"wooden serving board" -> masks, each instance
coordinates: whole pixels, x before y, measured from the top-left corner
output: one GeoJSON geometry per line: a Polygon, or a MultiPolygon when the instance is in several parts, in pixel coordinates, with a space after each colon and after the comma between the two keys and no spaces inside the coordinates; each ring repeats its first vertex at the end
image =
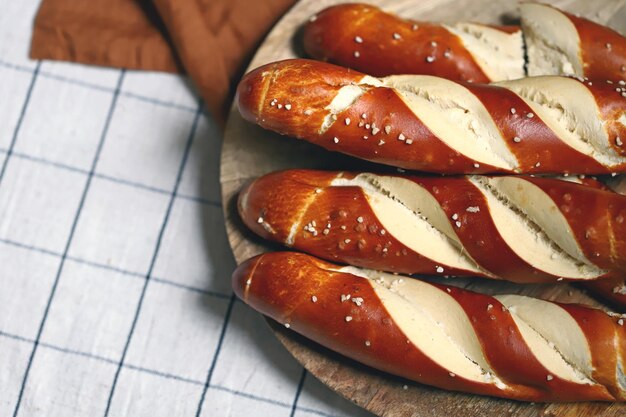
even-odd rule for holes
{"type": "MultiPolygon", "coordinates": [[[[598,403],[548,404],[525,403],[451,392],[414,383],[373,370],[332,352],[268,320],[279,340],[308,371],[338,393],[364,408],[378,415],[388,417],[413,416],[418,417],[482,416],[486,415],[523,417],[538,416],[626,416],[626,405],[598,403]]],[[[236,196],[243,184],[256,177],[275,170],[290,168],[306,168],[352,170],[360,169],[381,170],[375,165],[321,149],[302,141],[286,138],[262,129],[243,120],[236,109],[232,107],[225,133],[221,159],[221,179],[224,215],[229,241],[237,263],[267,250],[281,250],[279,246],[264,242],[245,229],[236,212],[236,196]]],[[[485,23],[516,23],[518,18],[517,2],[506,0],[370,0],[369,2],[408,18],[435,21],[473,21],[485,23]]],[[[304,56],[299,39],[299,31],[303,23],[316,12],[340,0],[301,0],[277,24],[259,48],[249,69],[277,60],[304,56]]],[[[446,280],[446,282],[486,293],[517,293],[566,302],[581,302],[602,307],[578,288],[567,285],[521,285],[483,280],[446,280]]],[[[558,0],[550,2],[568,11],[614,26],[626,24],[626,0],[558,0]]]]}

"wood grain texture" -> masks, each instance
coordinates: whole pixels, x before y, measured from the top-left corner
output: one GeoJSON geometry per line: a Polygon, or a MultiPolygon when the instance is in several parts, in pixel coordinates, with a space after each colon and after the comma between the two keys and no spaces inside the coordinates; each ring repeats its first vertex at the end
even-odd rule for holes
{"type": "MultiPolygon", "coordinates": [[[[378,372],[333,353],[270,321],[279,340],[308,371],[338,393],[377,415],[388,417],[413,416],[482,416],[486,415],[523,417],[540,416],[626,416],[626,405],[593,403],[561,404],[531,404],[449,392],[409,382],[378,372]]],[[[307,143],[281,137],[242,120],[236,109],[232,108],[225,133],[221,159],[222,198],[227,231],[231,247],[238,263],[261,252],[279,248],[262,240],[246,229],[236,213],[236,196],[242,185],[251,179],[278,169],[301,168],[385,171],[381,167],[321,149],[307,143]]],[[[458,0],[371,0],[370,2],[402,16],[423,20],[442,21],[475,21],[494,24],[515,23],[518,16],[515,2],[507,0],[463,1],[462,5],[458,0]]],[[[300,25],[318,10],[341,1],[335,0],[302,0],[287,13],[263,42],[249,68],[252,69],[272,61],[303,56],[299,35],[300,25]]],[[[602,307],[576,287],[565,285],[520,285],[474,279],[449,279],[447,283],[491,294],[517,293],[566,302],[581,302],[602,307]]],[[[588,1],[584,0],[560,0],[549,2],[564,9],[602,23],[623,24],[626,7],[623,0],[588,1]]]]}

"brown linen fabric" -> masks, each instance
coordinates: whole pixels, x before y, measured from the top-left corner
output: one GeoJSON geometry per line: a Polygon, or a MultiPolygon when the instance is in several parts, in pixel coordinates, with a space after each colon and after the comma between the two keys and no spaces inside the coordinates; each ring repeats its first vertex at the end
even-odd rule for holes
{"type": "Polygon", "coordinates": [[[190,75],[215,118],[223,124],[235,82],[260,41],[276,20],[293,4],[295,0],[105,0],[42,0],[34,25],[30,55],[34,59],[51,59],[125,68],[174,72],[185,71],[190,75]]]}
{"type": "Polygon", "coordinates": [[[250,58],[260,39],[276,20],[293,4],[292,0],[153,0],[167,28],[177,52],[185,68],[201,92],[207,104],[217,118],[223,120],[227,113],[229,98],[234,90],[232,82],[238,79],[244,63],[250,58]]]}
{"type": "Polygon", "coordinates": [[[171,44],[165,33],[164,25],[150,0],[43,0],[41,4],[34,23],[30,54],[33,59],[46,59],[70,61],[96,65],[136,69],[177,72],[182,70],[171,44]]]}

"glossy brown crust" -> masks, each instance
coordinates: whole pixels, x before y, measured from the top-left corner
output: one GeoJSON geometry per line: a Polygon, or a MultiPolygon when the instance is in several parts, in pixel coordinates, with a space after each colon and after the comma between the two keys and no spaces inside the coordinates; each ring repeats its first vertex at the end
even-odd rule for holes
{"type": "Polygon", "coordinates": [[[584,283],[583,286],[593,294],[606,302],[617,311],[622,313],[626,313],[626,277],[617,277],[608,279],[596,280],[584,283]]]}
{"type": "MultiPolygon", "coordinates": [[[[626,276],[618,276],[620,277],[590,281],[580,285],[589,291],[595,296],[606,302],[616,311],[622,313],[626,313],[626,276]]],[[[586,177],[580,180],[583,184],[602,190],[610,192],[615,192],[603,183],[594,178],[586,177]]]]}
{"type": "Polygon", "coordinates": [[[626,113],[626,82],[622,82],[623,85],[618,82],[608,83],[604,80],[596,80],[594,81],[586,81],[586,84],[593,83],[593,88],[589,90],[593,95],[600,111],[600,115],[605,122],[604,126],[608,134],[610,144],[612,148],[618,154],[622,156],[626,156],[626,141],[623,140],[626,136],[626,125],[620,122],[620,118],[626,113]]]}
{"type": "Polygon", "coordinates": [[[622,80],[626,80],[626,38],[614,30],[581,17],[577,17],[571,14],[562,11],[572,22],[578,32],[580,40],[581,55],[583,64],[584,75],[593,80],[601,81],[610,80],[615,81],[622,80]]]}
{"type": "MultiPolygon", "coordinates": [[[[578,172],[607,172],[605,168],[594,159],[575,150],[567,145],[535,114],[529,123],[527,115],[534,113],[526,102],[510,90],[489,85],[473,85],[465,85],[481,102],[488,111],[505,140],[508,148],[516,157],[520,165],[520,172],[531,173],[542,171],[568,173],[573,171],[578,172]],[[515,137],[521,138],[521,142],[514,142],[515,137]],[[539,161],[540,167],[536,166],[539,161]],[[515,109],[513,114],[511,109],[515,109]]],[[[601,97],[605,96],[597,94],[601,97]]]]}
{"type": "MultiPolygon", "coordinates": [[[[423,74],[434,75],[458,81],[470,81],[482,83],[491,81],[476,62],[471,54],[464,46],[460,38],[446,29],[443,25],[401,19],[374,6],[363,4],[342,4],[322,10],[305,26],[303,40],[305,51],[313,58],[352,68],[374,76],[382,76],[396,74],[423,74]],[[435,58],[432,62],[427,62],[428,57],[435,58]]],[[[510,33],[521,30],[518,27],[500,27],[504,31],[510,33]]]]}
{"type": "MultiPolygon", "coordinates": [[[[518,256],[501,236],[493,221],[484,195],[465,177],[446,178],[438,177],[397,176],[413,181],[425,189],[437,200],[466,252],[485,270],[481,273],[445,267],[442,271],[436,262],[416,253],[385,230],[373,211],[362,188],[357,186],[331,186],[332,180],[340,176],[347,179],[354,178],[357,174],[306,170],[289,170],[266,175],[249,184],[239,195],[239,213],[245,224],[256,233],[263,237],[329,260],[374,269],[400,273],[461,276],[479,276],[504,279],[520,283],[561,281],[563,278],[538,270],[518,256]]],[[[574,232],[574,236],[589,260],[596,265],[608,271],[603,278],[624,276],[626,269],[626,223],[619,216],[626,217],[626,197],[592,187],[554,179],[522,177],[546,193],[555,203],[574,232]]]]}
{"type": "MultiPolygon", "coordinates": [[[[489,80],[457,36],[445,29],[442,25],[403,19],[367,4],[344,4],[326,8],[316,15],[305,26],[303,40],[305,51],[314,58],[331,62],[377,76],[397,74],[428,74],[460,81],[488,82],[500,80],[489,80]],[[425,60],[428,56],[436,58],[431,64],[425,60]],[[354,41],[357,36],[362,40],[361,44],[354,41]],[[393,33],[400,35],[399,39],[394,38],[393,33]],[[448,50],[449,58],[443,55],[448,50]]],[[[626,38],[614,30],[581,17],[559,10],[573,23],[580,37],[580,51],[585,77],[596,80],[626,80],[626,38]]],[[[491,26],[511,34],[521,29],[516,26],[491,26]]]]}
{"type": "MultiPolygon", "coordinates": [[[[480,265],[495,276],[512,282],[529,283],[556,282],[560,277],[538,270],[527,263],[512,250],[502,237],[496,227],[491,216],[485,197],[470,181],[463,177],[449,178],[427,177],[406,177],[428,190],[445,212],[450,223],[468,254],[480,265]],[[467,212],[468,207],[479,208],[478,212],[467,212]]],[[[446,270],[442,273],[453,276],[457,274],[446,270]]],[[[409,273],[424,273],[418,270],[409,273]]],[[[381,269],[396,272],[382,267],[381,269]]]]}
{"type": "Polygon", "coordinates": [[[418,119],[391,88],[371,88],[345,110],[337,114],[338,122],[333,124],[323,135],[310,135],[304,139],[333,151],[337,151],[374,162],[415,170],[448,173],[456,173],[503,172],[503,170],[487,164],[476,165],[476,161],[461,154],[438,139],[419,118],[418,119]],[[400,134],[413,141],[410,145],[405,141],[398,140],[400,134]],[[374,126],[381,130],[375,136],[371,127],[368,131],[367,126],[374,126]],[[345,124],[345,119],[350,119],[350,126],[345,124]],[[385,125],[390,127],[389,134],[385,130],[385,125]]]}
{"type": "Polygon", "coordinates": [[[601,190],[569,182],[540,178],[529,177],[525,179],[542,189],[545,193],[549,195],[565,216],[571,228],[578,243],[586,257],[599,267],[607,269],[618,269],[626,272],[626,197],[613,192],[601,190]]]}
{"type": "MultiPolygon", "coordinates": [[[[383,371],[445,389],[531,401],[585,401],[590,400],[613,401],[620,398],[619,393],[613,395],[602,385],[579,385],[555,377],[548,381],[549,371],[542,366],[525,343],[515,323],[499,302],[492,297],[438,285],[433,285],[452,296],[466,312],[480,341],[487,359],[507,387],[501,390],[491,384],[471,381],[449,373],[447,369],[436,363],[411,343],[381,302],[368,280],[348,273],[336,272],[336,266],[303,254],[287,252],[279,252],[261,255],[245,262],[233,273],[233,289],[242,300],[260,312],[325,346],[351,358],[383,371]],[[364,298],[360,307],[352,302],[341,302],[342,293],[364,298]],[[352,317],[351,321],[344,320],[346,316],[352,317]],[[494,308],[487,310],[489,303],[494,308]]],[[[621,348],[624,337],[624,330],[604,315],[582,307],[572,307],[577,310],[578,317],[589,326],[581,328],[592,344],[591,348],[597,369],[593,376],[602,376],[612,391],[617,391],[607,373],[613,364],[610,359],[604,363],[604,357],[614,357],[616,348],[621,348]],[[601,325],[601,336],[614,334],[619,344],[600,343],[588,334],[597,324],[601,325]]]]}
{"type": "MultiPolygon", "coordinates": [[[[293,242],[288,245],[331,261],[403,273],[424,273],[435,274],[437,267],[435,262],[415,252],[400,242],[384,229],[371,209],[362,190],[358,187],[328,187],[336,174],[322,171],[303,171],[295,170],[271,173],[251,183],[239,194],[238,209],[241,217],[247,226],[264,238],[285,244],[294,224],[300,224],[293,235],[293,242]]],[[[446,273],[462,276],[475,275],[470,271],[450,268],[446,273]]]]}
{"type": "Polygon", "coordinates": [[[581,305],[565,304],[560,304],[576,321],[586,337],[592,357],[593,371],[592,376],[594,380],[608,388],[612,395],[623,400],[625,395],[615,388],[619,383],[615,369],[619,366],[617,362],[619,357],[621,363],[626,363],[626,331],[623,325],[614,325],[620,318],[612,317],[599,310],[588,308],[581,305]],[[605,355],[610,351],[616,351],[618,355],[605,355]]]}
{"type": "MultiPolygon", "coordinates": [[[[297,59],[277,62],[263,66],[244,76],[238,88],[237,104],[244,118],[261,126],[279,133],[303,139],[332,151],[337,151],[363,159],[407,169],[450,174],[467,173],[513,173],[513,170],[495,167],[472,159],[453,149],[435,135],[409,108],[393,88],[359,85],[365,91],[348,107],[335,115],[336,119],[326,131],[320,133],[324,120],[330,113],[327,107],[343,86],[356,84],[363,79],[364,74],[322,62],[297,59]],[[409,140],[398,140],[401,134],[409,140]]],[[[504,87],[463,84],[485,105],[502,134],[503,139],[521,165],[514,173],[572,173],[595,174],[609,173],[608,169],[591,157],[578,152],[558,139],[539,116],[525,117],[531,111],[520,97],[504,87]],[[513,142],[517,135],[522,142],[513,142]],[[510,113],[513,107],[517,113],[510,113]]],[[[601,102],[604,114],[614,118],[601,121],[612,127],[613,134],[618,131],[617,120],[626,105],[626,98],[598,86],[584,84],[601,102]]],[[[611,169],[616,172],[626,170],[626,162],[611,169]]]]}
{"type": "MultiPolygon", "coordinates": [[[[450,286],[446,291],[460,304],[469,318],[480,342],[486,358],[498,376],[508,384],[516,384],[520,391],[529,390],[539,396],[548,395],[553,396],[554,401],[576,401],[576,397],[589,398],[588,387],[573,383],[553,375],[553,379],[549,380],[545,376],[550,373],[537,359],[527,345],[507,308],[493,297],[456,288],[450,286]]],[[[592,350],[593,354],[600,355],[599,360],[595,358],[594,365],[601,367],[602,373],[598,371],[592,376],[601,375],[603,379],[602,383],[608,386],[618,386],[615,377],[611,380],[608,375],[611,366],[615,369],[614,354],[609,358],[604,358],[602,353],[614,350],[610,345],[602,346],[602,342],[589,326],[589,319],[585,316],[581,321],[586,320],[585,335],[597,343],[592,350]]],[[[608,323],[609,328],[601,337],[612,331],[611,337],[617,330],[615,324],[605,313],[598,312],[591,324],[608,323]]],[[[587,308],[572,307],[574,311],[582,310],[578,316],[583,316],[586,311],[590,315],[597,311],[587,308]]],[[[593,388],[594,394],[603,397],[610,396],[604,388],[593,388]]],[[[610,394],[618,398],[622,395],[616,390],[610,394]]]]}
{"type": "Polygon", "coordinates": [[[454,390],[471,390],[478,393],[495,395],[495,390],[485,384],[479,384],[450,376],[447,370],[434,362],[411,344],[378,299],[370,284],[365,279],[349,274],[329,271],[332,265],[303,254],[284,252],[278,252],[259,256],[241,264],[233,274],[233,287],[239,298],[260,312],[327,347],[353,359],[384,371],[432,385],[454,390]],[[351,302],[341,302],[341,294],[350,294],[354,297],[360,297],[367,301],[360,308],[351,302]],[[347,315],[353,318],[349,323],[344,320],[347,315]],[[317,297],[317,302],[312,302],[312,296],[317,297]],[[370,346],[366,346],[366,341],[370,341],[370,346]]]}
{"type": "Polygon", "coordinates": [[[348,69],[337,71],[338,67],[327,65],[317,65],[314,61],[300,60],[286,60],[265,65],[252,71],[243,77],[238,86],[235,101],[242,116],[247,120],[255,122],[266,128],[280,133],[302,138],[318,131],[326,114],[324,109],[333,99],[341,87],[358,82],[364,75],[348,69]]]}
{"type": "Polygon", "coordinates": [[[325,108],[329,105],[341,87],[359,82],[365,75],[348,69],[315,61],[297,59],[277,62],[260,67],[244,76],[238,87],[236,100],[240,112],[245,119],[282,134],[306,140],[330,150],[337,151],[375,162],[428,171],[433,169],[445,172],[465,172],[498,171],[495,167],[484,165],[478,169],[474,167],[474,161],[460,154],[443,143],[422,123],[410,111],[397,95],[389,88],[371,88],[345,110],[336,116],[338,121],[321,135],[319,131],[328,112],[325,108]],[[400,132],[416,141],[412,146],[396,139],[400,132]],[[381,130],[375,135],[366,129],[364,124],[374,123],[381,130]],[[392,128],[388,135],[383,128],[388,125],[392,128]],[[350,125],[345,124],[346,118],[350,120],[350,125]],[[385,146],[378,145],[382,139],[385,146]]]}

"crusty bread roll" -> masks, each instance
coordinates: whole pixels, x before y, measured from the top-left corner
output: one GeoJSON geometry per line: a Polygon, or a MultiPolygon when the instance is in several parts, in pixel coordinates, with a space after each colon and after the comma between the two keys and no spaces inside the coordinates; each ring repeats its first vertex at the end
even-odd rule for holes
{"type": "Polygon", "coordinates": [[[626,358],[626,337],[621,316],[613,317],[601,311],[577,305],[560,304],[516,295],[488,296],[448,286],[433,284],[405,277],[331,264],[303,254],[286,252],[262,254],[241,264],[233,276],[233,289],[242,300],[260,312],[330,349],[377,369],[440,388],[528,401],[622,401],[626,397],[624,369],[626,358]]]}
{"type": "Polygon", "coordinates": [[[367,4],[344,4],[327,8],[315,15],[305,27],[303,41],[306,52],[314,58],[353,68],[371,75],[415,74],[434,75],[454,80],[479,82],[483,83],[521,78],[525,75],[524,42],[526,46],[528,75],[572,75],[616,83],[615,87],[620,89],[619,80],[626,80],[626,38],[604,26],[562,11],[552,6],[536,3],[521,3],[521,27],[511,26],[492,26],[473,23],[442,24],[405,20],[367,4]]]}
{"type": "Polygon", "coordinates": [[[343,4],[327,8],[314,16],[305,27],[303,41],[305,50],[312,57],[356,69],[375,76],[383,76],[393,74],[429,74],[456,80],[484,83],[508,79],[516,79],[524,76],[524,53],[520,27],[511,26],[493,26],[470,23],[442,24],[404,20],[387,13],[376,7],[364,4],[343,4]]]}
{"type": "Polygon", "coordinates": [[[626,97],[605,82],[584,83],[572,78],[551,76],[528,78],[489,85],[460,83],[433,76],[392,76],[379,79],[327,63],[295,59],[265,65],[244,76],[238,88],[237,104],[244,118],[276,132],[301,138],[330,150],[337,151],[372,161],[403,168],[442,173],[577,173],[592,174],[626,171],[626,97]]]}
{"type": "Polygon", "coordinates": [[[626,80],[626,38],[612,29],[544,4],[534,3],[521,3],[521,20],[528,58],[528,75],[573,75],[599,81],[613,81],[615,89],[623,86],[618,80],[626,80]]]}
{"type": "Polygon", "coordinates": [[[251,183],[240,193],[238,207],[243,222],[260,236],[332,261],[397,273],[455,276],[479,276],[524,283],[569,280],[585,281],[626,275],[626,196],[588,186],[554,179],[511,176],[428,177],[300,170],[291,170],[268,174],[251,183]]]}

